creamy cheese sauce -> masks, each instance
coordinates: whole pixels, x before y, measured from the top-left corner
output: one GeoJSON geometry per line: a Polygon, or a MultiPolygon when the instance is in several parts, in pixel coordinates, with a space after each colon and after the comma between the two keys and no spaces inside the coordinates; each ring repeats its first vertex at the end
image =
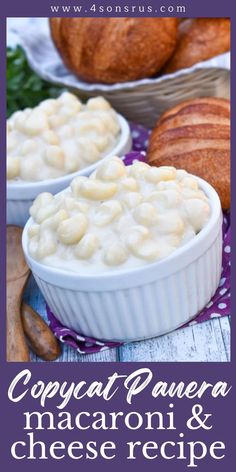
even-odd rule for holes
{"type": "Polygon", "coordinates": [[[103,97],[90,98],[86,105],[82,105],[78,98],[71,93],[65,92],[57,99],[49,99],[42,102],[35,108],[16,112],[7,120],[7,181],[40,181],[57,178],[82,169],[98,161],[111,151],[118,142],[120,133],[120,127],[117,114],[103,97]]]}
{"type": "Polygon", "coordinates": [[[210,207],[208,199],[198,185],[198,181],[183,170],[177,170],[173,167],[153,167],[137,161],[127,168],[119,158],[115,157],[102,163],[90,177],[77,177],[72,181],[69,189],[55,196],[48,193],[42,193],[35,200],[30,210],[34,222],[28,229],[28,247],[30,255],[43,264],[83,275],[93,275],[119,269],[128,269],[141,266],[165,258],[178,248],[192,239],[206,224],[210,215],[210,207]]]}

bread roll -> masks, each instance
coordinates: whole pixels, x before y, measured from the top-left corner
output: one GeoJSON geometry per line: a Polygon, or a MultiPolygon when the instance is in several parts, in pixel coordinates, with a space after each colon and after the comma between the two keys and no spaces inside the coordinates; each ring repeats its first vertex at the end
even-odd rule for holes
{"type": "Polygon", "coordinates": [[[50,18],[51,34],[55,44],[65,64],[79,77],[89,82],[96,82],[111,83],[130,81],[153,76],[162,68],[173,52],[176,44],[178,23],[176,18],[64,18],[50,18]]]}
{"type": "Polygon", "coordinates": [[[186,101],[179,104],[162,115],[151,135],[147,156],[149,164],[156,166],[174,166],[201,177],[210,183],[216,190],[220,197],[223,209],[228,209],[230,206],[230,102],[225,99],[207,97],[186,101]]]}
{"type": "Polygon", "coordinates": [[[165,67],[164,72],[169,73],[185,68],[187,68],[199,62],[206,60],[230,50],[230,19],[226,18],[198,18],[196,19],[188,19],[181,22],[178,27],[178,39],[176,48],[172,56],[165,67]]]}

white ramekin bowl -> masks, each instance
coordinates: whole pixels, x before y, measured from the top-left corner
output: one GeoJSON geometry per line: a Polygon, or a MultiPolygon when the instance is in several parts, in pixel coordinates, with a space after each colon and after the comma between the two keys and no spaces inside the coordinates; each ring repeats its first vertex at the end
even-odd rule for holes
{"type": "Polygon", "coordinates": [[[105,340],[129,341],[153,337],[166,333],[184,324],[196,316],[210,300],[218,287],[221,273],[222,251],[222,214],[220,200],[215,190],[204,180],[197,178],[200,187],[209,198],[211,207],[211,215],[207,224],[198,235],[185,245],[178,249],[167,258],[161,261],[137,268],[125,271],[119,270],[97,276],[83,276],[46,266],[37,262],[29,255],[27,231],[32,222],[31,217],[23,230],[23,248],[27,262],[43,295],[51,310],[62,324],[82,334],[105,340]]]}
{"type": "Polygon", "coordinates": [[[68,187],[71,181],[75,176],[82,175],[88,175],[95,170],[98,165],[105,159],[107,159],[116,155],[120,157],[131,150],[132,144],[131,134],[128,122],[120,115],[118,115],[121,131],[121,135],[118,143],[104,158],[99,160],[94,164],[74,173],[68,174],[62,177],[38,182],[27,182],[21,181],[7,182],[7,224],[12,224],[20,226],[24,226],[29,217],[29,209],[37,195],[43,192],[48,192],[55,194],[68,187]]]}

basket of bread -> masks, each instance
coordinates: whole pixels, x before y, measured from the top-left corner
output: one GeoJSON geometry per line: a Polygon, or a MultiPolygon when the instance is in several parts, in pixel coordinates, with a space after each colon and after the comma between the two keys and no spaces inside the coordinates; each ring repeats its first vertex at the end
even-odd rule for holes
{"type": "Polygon", "coordinates": [[[27,55],[31,67],[44,79],[67,87],[84,99],[101,94],[108,100],[116,110],[130,120],[152,127],[160,115],[172,106],[176,105],[181,101],[203,96],[211,96],[229,98],[230,38],[230,18],[209,18],[179,19],[171,17],[167,18],[64,18],[29,18],[26,25],[16,27],[19,40],[27,55]]]}

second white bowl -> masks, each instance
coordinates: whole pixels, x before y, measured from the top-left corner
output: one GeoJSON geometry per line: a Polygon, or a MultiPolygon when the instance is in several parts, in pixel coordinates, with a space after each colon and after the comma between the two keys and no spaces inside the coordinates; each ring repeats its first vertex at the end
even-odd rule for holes
{"type": "Polygon", "coordinates": [[[121,157],[131,150],[132,145],[132,141],[130,129],[128,122],[119,114],[118,118],[121,130],[120,139],[116,145],[106,156],[95,163],[79,171],[64,176],[59,178],[36,182],[17,181],[7,182],[7,224],[12,224],[23,227],[29,218],[29,209],[37,195],[43,192],[48,192],[55,194],[68,187],[73,178],[79,175],[90,175],[103,160],[108,159],[116,155],[117,156],[121,157]]]}

